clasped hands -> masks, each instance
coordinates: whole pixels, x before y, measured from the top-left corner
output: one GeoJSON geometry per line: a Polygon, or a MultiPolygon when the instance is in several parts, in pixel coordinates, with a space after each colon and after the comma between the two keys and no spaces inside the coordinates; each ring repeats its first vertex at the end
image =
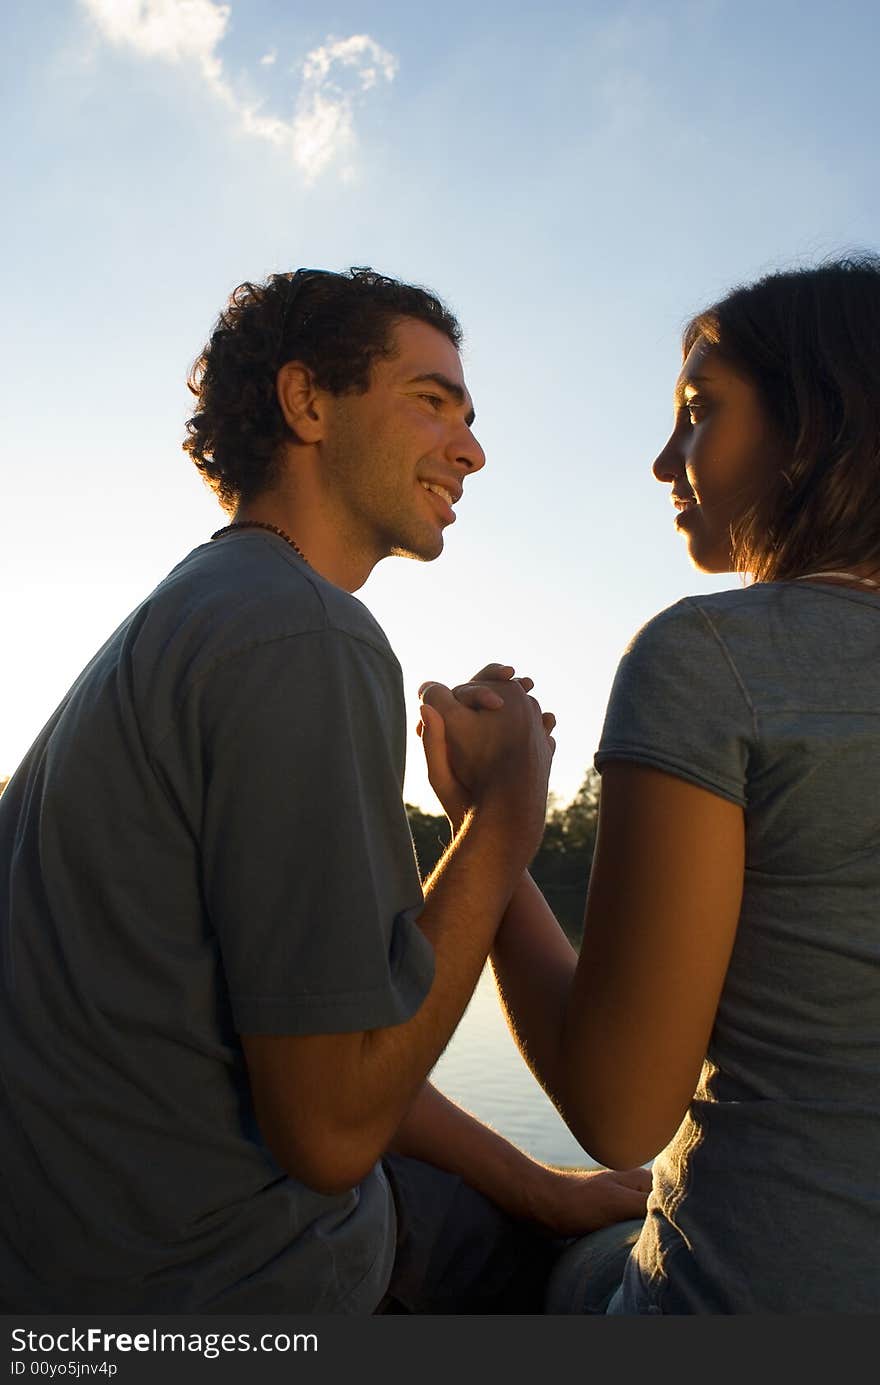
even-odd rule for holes
{"type": "Polygon", "coordinates": [[[538,840],[543,831],[549,773],[555,746],[552,734],[557,720],[551,712],[544,712],[531,693],[534,683],[530,677],[515,677],[513,666],[491,663],[482,668],[471,680],[454,688],[429,680],[419,688],[421,720],[417,729],[424,745],[429,781],[456,832],[473,808],[492,802],[511,812],[533,817],[538,828],[538,840]]]}

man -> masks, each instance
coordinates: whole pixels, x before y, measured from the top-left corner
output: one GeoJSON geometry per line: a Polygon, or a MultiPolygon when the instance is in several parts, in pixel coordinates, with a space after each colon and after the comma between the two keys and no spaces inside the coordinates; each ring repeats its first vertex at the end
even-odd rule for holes
{"type": "Polygon", "coordinates": [[[1,1293],[11,1311],[201,1312],[539,1311],[540,1288],[561,1237],[642,1212],[644,1177],[563,1175],[535,1164],[424,1083],[465,1009],[507,903],[542,834],[552,742],[547,721],[521,684],[506,687],[471,774],[472,809],[423,895],[401,798],[405,733],[400,670],[380,628],[352,594],[389,553],[435,559],[467,478],[485,465],[458,353],[459,326],[434,296],[363,269],[341,275],[305,270],[235,290],[190,381],[198,402],[185,445],[232,520],[180,563],[98,652],[38,738],[0,802],[3,890],[0,1040],[1,1293]],[[482,1247],[476,1263],[462,1252],[469,1239],[482,1247]]]}

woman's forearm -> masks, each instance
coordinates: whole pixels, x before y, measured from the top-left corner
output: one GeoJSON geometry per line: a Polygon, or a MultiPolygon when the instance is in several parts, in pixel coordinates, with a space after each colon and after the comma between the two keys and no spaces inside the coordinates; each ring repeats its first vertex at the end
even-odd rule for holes
{"type": "Polygon", "coordinates": [[[508,1024],[525,1061],[552,1098],[558,1090],[558,1062],[563,1021],[577,962],[577,955],[532,877],[526,871],[515,891],[498,932],[490,957],[508,1024]]]}

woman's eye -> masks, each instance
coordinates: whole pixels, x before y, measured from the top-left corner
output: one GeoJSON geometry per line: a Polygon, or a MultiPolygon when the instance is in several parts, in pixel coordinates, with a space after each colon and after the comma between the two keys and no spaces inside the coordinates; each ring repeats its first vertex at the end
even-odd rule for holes
{"type": "Polygon", "coordinates": [[[685,405],[685,409],[688,414],[691,424],[697,423],[703,415],[705,411],[705,406],[697,400],[688,400],[685,405]]]}

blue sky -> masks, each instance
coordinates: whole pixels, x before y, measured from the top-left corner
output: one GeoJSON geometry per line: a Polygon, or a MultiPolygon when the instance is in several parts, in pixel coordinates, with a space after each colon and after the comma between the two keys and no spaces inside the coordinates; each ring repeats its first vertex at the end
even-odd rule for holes
{"type": "MultiPolygon", "coordinates": [[[[9,772],[94,649],[167,570],[224,520],[180,447],[189,401],[184,379],[229,291],[240,281],[305,264],[334,269],[362,263],[431,286],[459,313],[466,333],[464,361],[489,465],[469,483],[443,556],[433,565],[387,560],[358,594],[383,624],[402,662],[413,727],[423,677],[457,681],[490,657],[508,660],[535,677],[540,698],[559,718],[552,789],[564,800],[576,791],[594,751],[615,665],[629,637],[652,614],[687,593],[735,584],[694,574],[674,531],[671,506],[649,468],[667,433],[682,321],[738,281],[851,248],[880,248],[877,67],[880,13],[874,3],[711,0],[462,5],[332,4],[195,0],[22,0],[6,6],[3,75],[6,274],[2,358],[4,409],[0,735],[0,773],[9,772]]],[[[405,792],[410,800],[432,806],[414,736],[405,792]]]]}

